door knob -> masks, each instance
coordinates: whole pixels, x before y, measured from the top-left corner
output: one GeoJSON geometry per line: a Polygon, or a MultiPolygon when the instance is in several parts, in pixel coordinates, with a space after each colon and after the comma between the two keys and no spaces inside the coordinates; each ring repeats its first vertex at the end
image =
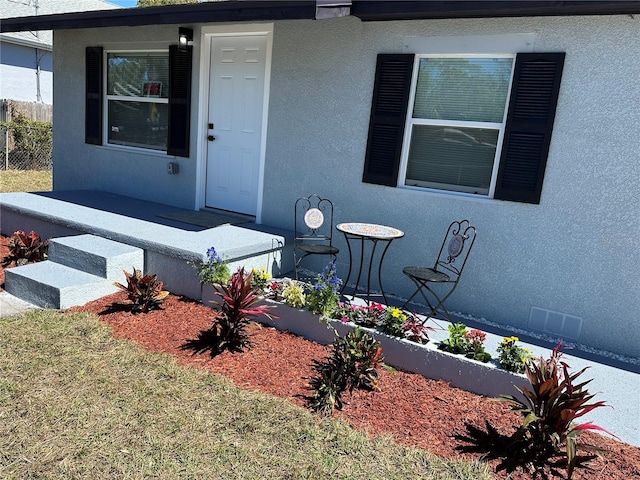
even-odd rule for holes
{"type": "Polygon", "coordinates": [[[211,135],[208,135],[207,138],[208,141],[215,141],[215,136],[211,135]]]}

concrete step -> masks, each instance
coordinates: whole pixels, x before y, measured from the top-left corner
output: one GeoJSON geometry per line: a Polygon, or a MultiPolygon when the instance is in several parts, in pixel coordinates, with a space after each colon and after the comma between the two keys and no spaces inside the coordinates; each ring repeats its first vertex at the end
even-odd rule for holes
{"type": "Polygon", "coordinates": [[[144,270],[144,253],[142,249],[90,234],[80,235],[50,239],[48,254],[49,261],[57,263],[113,281],[124,282],[123,269],[132,272],[134,268],[144,270]]]}
{"type": "Polygon", "coordinates": [[[23,266],[7,269],[5,273],[5,289],[9,294],[39,307],[61,309],[82,305],[88,302],[116,292],[118,289],[112,285],[112,281],[57,263],[48,260],[23,266]]]}

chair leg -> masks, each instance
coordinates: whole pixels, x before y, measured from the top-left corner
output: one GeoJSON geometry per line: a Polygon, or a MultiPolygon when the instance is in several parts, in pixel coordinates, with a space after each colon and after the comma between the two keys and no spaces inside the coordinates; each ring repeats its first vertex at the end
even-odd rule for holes
{"type": "Polygon", "coordinates": [[[430,316],[435,316],[439,312],[443,313],[447,321],[453,323],[450,315],[443,302],[449,297],[457,285],[457,283],[442,299],[428,286],[428,282],[415,279],[410,277],[412,281],[416,284],[417,288],[416,290],[402,306],[403,311],[407,305],[419,292],[422,296],[430,309],[430,316]],[[434,306],[425,293],[425,289],[434,297],[437,302],[434,306]]]}

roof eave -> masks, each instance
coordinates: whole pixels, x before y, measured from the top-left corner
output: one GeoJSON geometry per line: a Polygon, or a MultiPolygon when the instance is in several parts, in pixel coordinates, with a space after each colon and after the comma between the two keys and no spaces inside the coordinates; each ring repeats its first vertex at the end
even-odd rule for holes
{"type": "Polygon", "coordinates": [[[434,1],[398,0],[390,2],[382,2],[375,0],[354,0],[351,15],[358,17],[363,21],[378,21],[401,20],[505,17],[564,16],[587,15],[615,15],[640,13],[640,1],[598,1],[594,0],[580,1],[536,1],[514,0],[490,1],[434,1]]]}
{"type": "Polygon", "coordinates": [[[243,22],[248,21],[270,21],[292,19],[314,19],[316,12],[316,0],[275,0],[271,1],[247,0],[236,1],[212,2],[153,7],[95,11],[37,16],[3,19],[0,23],[0,32],[8,32],[108,27],[173,24],[243,22]]]}
{"type": "Polygon", "coordinates": [[[13,44],[27,47],[42,50],[52,51],[52,44],[37,40],[30,40],[5,34],[0,34],[0,41],[13,44]]]}
{"type": "MultiPolygon", "coordinates": [[[[109,27],[175,24],[214,23],[308,19],[315,19],[318,3],[314,0],[227,0],[227,1],[152,7],[94,11],[3,19],[0,23],[0,32],[9,32],[109,27]]],[[[364,21],[509,17],[640,14],[640,1],[600,1],[596,0],[570,1],[547,1],[503,0],[499,1],[467,0],[432,1],[404,0],[387,1],[375,0],[352,0],[350,14],[364,21]]]]}

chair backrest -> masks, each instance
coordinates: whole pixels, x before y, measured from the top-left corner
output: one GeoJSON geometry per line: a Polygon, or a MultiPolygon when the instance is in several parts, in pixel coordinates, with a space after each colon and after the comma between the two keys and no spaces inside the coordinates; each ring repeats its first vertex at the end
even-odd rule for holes
{"type": "Polygon", "coordinates": [[[434,269],[448,274],[452,281],[457,282],[465,266],[469,254],[475,241],[476,235],[476,229],[470,224],[468,220],[453,221],[449,227],[445,236],[438,256],[435,264],[434,269]]]}
{"type": "Polygon", "coordinates": [[[311,196],[298,198],[295,205],[294,229],[296,237],[296,241],[325,241],[332,245],[333,227],[333,203],[329,200],[321,197],[316,194],[309,195],[311,196]]]}

